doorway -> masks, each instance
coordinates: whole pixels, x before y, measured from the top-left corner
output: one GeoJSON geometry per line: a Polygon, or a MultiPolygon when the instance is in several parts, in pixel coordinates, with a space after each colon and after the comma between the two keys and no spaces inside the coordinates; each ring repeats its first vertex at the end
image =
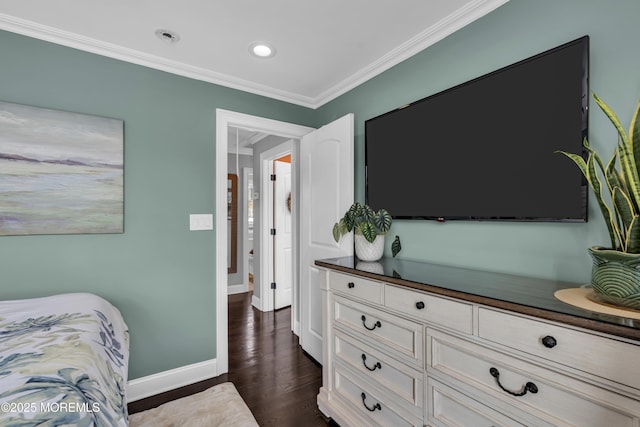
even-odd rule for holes
{"type": "Polygon", "coordinates": [[[244,239],[244,248],[242,260],[243,264],[243,270],[245,278],[248,283],[248,291],[252,293],[254,289],[253,266],[253,255],[254,213],[253,200],[254,196],[253,175],[253,167],[244,167],[242,176],[244,192],[243,203],[243,215],[244,239]]]}
{"type": "MultiPolygon", "coordinates": [[[[297,143],[293,140],[289,140],[259,155],[263,179],[263,185],[265,200],[261,205],[262,218],[265,218],[261,233],[265,238],[262,246],[264,259],[267,270],[260,273],[267,273],[261,277],[270,290],[269,297],[262,300],[262,311],[268,311],[280,309],[289,306],[293,306],[293,284],[296,276],[297,256],[295,240],[297,236],[298,224],[298,183],[296,170],[297,162],[297,143]]],[[[292,330],[297,334],[297,321],[292,316],[292,330]]]]}
{"type": "MultiPolygon", "coordinates": [[[[313,130],[313,128],[273,120],[220,109],[216,109],[216,212],[226,212],[227,208],[226,186],[228,169],[228,131],[230,127],[236,127],[253,130],[294,140],[298,140],[313,130]]],[[[228,315],[227,298],[228,293],[227,258],[227,241],[228,233],[226,220],[228,216],[217,214],[216,219],[216,316],[217,320],[216,337],[216,369],[218,374],[228,372],[228,315]]],[[[261,256],[262,248],[262,243],[259,230],[263,227],[261,219],[256,218],[254,226],[254,277],[256,281],[255,286],[264,287],[266,282],[262,278],[258,278],[259,272],[267,270],[265,257],[261,256]]],[[[291,314],[294,333],[299,319],[296,288],[291,289],[293,293],[291,314]]],[[[261,201],[264,191],[260,188],[254,198],[256,205],[261,201]]],[[[296,210],[293,217],[297,216],[297,205],[293,197],[292,209],[296,210]]],[[[295,163],[296,148],[295,143],[292,158],[295,163]]],[[[262,295],[267,295],[270,290],[270,282],[266,290],[262,295]]],[[[297,274],[294,262],[294,281],[297,274]]],[[[296,254],[295,239],[293,253],[296,254]]],[[[254,186],[257,184],[254,178],[254,186]]]]}
{"type": "Polygon", "coordinates": [[[227,258],[239,259],[238,266],[228,276],[228,294],[252,292],[252,303],[259,311],[270,311],[291,305],[295,255],[293,241],[297,231],[297,175],[292,167],[297,154],[296,141],[282,137],[244,128],[230,127],[228,160],[229,176],[239,176],[239,198],[243,203],[237,203],[239,221],[237,226],[228,226],[227,231],[231,241],[238,241],[238,245],[228,244],[226,250],[235,252],[227,258]],[[257,172],[255,185],[252,178],[254,168],[257,172]],[[236,174],[236,170],[242,170],[243,174],[236,174]]]}

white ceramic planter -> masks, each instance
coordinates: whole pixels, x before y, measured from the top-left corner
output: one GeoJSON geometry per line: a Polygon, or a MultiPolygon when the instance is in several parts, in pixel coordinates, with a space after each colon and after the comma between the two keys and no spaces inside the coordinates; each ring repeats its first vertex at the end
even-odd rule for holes
{"type": "Polygon", "coordinates": [[[359,234],[355,234],[355,251],[356,255],[360,260],[365,261],[376,261],[383,257],[385,236],[381,235],[376,236],[376,238],[373,243],[368,242],[363,236],[359,234]]]}

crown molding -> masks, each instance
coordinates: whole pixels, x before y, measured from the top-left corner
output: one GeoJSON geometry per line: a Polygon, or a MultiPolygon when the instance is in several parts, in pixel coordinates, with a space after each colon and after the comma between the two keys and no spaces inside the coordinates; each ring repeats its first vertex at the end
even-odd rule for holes
{"type": "Polygon", "coordinates": [[[510,0],[476,0],[446,17],[388,53],[374,62],[365,67],[324,92],[314,99],[315,109],[327,103],[382,73],[392,67],[415,55],[462,28],[496,9],[510,0]]]}
{"type": "Polygon", "coordinates": [[[310,108],[316,108],[313,98],[281,90],[224,74],[174,61],[113,44],[86,37],[4,14],[0,14],[0,29],[45,41],[64,46],[135,64],[202,81],[267,97],[310,108]]]}
{"type": "Polygon", "coordinates": [[[104,42],[0,13],[0,29],[65,46],[186,77],[211,83],[294,104],[313,109],[318,108],[436,43],[451,34],[508,2],[510,0],[476,0],[468,4],[393,50],[315,97],[293,93],[198,67],[191,66],[117,45],[104,42]]]}

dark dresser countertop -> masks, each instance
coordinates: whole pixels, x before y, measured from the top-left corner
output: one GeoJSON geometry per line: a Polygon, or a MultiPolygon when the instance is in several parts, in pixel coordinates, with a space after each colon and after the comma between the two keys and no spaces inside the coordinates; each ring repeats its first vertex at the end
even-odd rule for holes
{"type": "Polygon", "coordinates": [[[420,262],[388,258],[384,258],[374,263],[361,261],[354,257],[344,257],[318,260],[314,261],[317,266],[433,293],[528,315],[630,339],[640,341],[640,320],[598,313],[576,307],[565,303],[555,298],[554,293],[560,289],[580,287],[582,284],[535,278],[420,262]]]}

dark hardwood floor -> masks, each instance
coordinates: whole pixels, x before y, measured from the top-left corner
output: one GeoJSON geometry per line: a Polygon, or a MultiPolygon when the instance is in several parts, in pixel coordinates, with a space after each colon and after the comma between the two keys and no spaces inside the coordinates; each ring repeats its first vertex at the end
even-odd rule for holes
{"type": "Polygon", "coordinates": [[[302,351],[298,343],[298,339],[291,331],[290,323],[291,313],[290,308],[264,313],[253,308],[251,304],[251,293],[229,295],[229,372],[224,375],[134,402],[128,405],[129,412],[134,413],[155,407],[172,400],[205,390],[214,385],[228,381],[233,382],[260,426],[338,426],[320,414],[315,400],[322,382],[322,369],[315,361],[302,351]]]}

